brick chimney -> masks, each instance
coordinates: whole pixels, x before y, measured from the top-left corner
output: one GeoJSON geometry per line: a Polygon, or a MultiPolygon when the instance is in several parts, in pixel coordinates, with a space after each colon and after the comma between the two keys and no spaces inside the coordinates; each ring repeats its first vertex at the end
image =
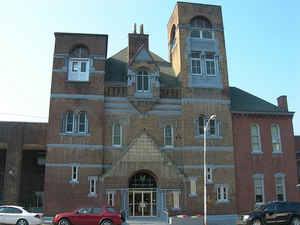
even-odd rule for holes
{"type": "Polygon", "coordinates": [[[288,109],[287,96],[283,95],[284,96],[280,96],[277,98],[277,102],[278,106],[279,107],[284,111],[288,112],[288,109]]]}
{"type": "Polygon", "coordinates": [[[140,33],[136,33],[136,26],[134,23],[134,26],[133,33],[129,33],[128,36],[128,43],[129,61],[131,60],[133,56],[135,56],[136,53],[141,46],[144,45],[144,46],[148,51],[149,43],[149,36],[148,34],[144,34],[143,28],[143,24],[140,25],[140,33]]]}

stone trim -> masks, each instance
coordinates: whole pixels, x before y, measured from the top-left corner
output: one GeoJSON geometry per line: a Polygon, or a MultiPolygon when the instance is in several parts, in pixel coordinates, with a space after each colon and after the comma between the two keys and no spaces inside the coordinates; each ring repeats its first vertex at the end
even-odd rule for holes
{"type": "Polygon", "coordinates": [[[208,99],[192,98],[183,98],[182,101],[184,103],[196,103],[194,102],[203,103],[216,103],[227,104],[231,104],[231,101],[230,100],[214,99],[208,99]]]}
{"type": "Polygon", "coordinates": [[[69,94],[57,93],[53,93],[50,98],[57,98],[74,99],[91,99],[93,100],[104,99],[104,95],[91,95],[87,94],[89,95],[77,94],[69,94]]]}
{"type": "MultiPolygon", "coordinates": [[[[171,148],[165,147],[161,147],[160,150],[166,150],[183,151],[194,150],[199,151],[203,151],[204,147],[202,146],[184,146],[182,147],[175,147],[171,148]]],[[[207,146],[206,149],[208,151],[234,151],[234,150],[233,146],[207,146]]]]}
{"type": "MultiPolygon", "coordinates": [[[[236,167],[233,165],[208,165],[206,166],[212,169],[222,168],[223,169],[228,168],[232,168],[232,169],[236,167]]],[[[202,169],[203,167],[203,165],[184,165],[182,166],[177,166],[177,168],[190,169],[202,169]]]]}
{"type": "Polygon", "coordinates": [[[113,166],[105,164],[104,165],[102,164],[85,164],[75,163],[77,164],[71,163],[46,163],[45,166],[48,167],[71,167],[76,166],[84,168],[110,168],[113,166]]]}
{"type": "Polygon", "coordinates": [[[103,150],[103,145],[95,145],[79,144],[47,144],[47,148],[59,148],[76,149],[88,149],[99,150],[103,150]]]}

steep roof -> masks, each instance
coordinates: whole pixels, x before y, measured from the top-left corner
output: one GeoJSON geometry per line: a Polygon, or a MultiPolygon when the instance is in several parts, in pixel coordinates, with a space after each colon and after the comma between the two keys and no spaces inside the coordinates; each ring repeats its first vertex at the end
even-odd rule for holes
{"type": "MultiPolygon", "coordinates": [[[[127,47],[122,50],[113,56],[109,58],[106,62],[106,67],[105,82],[118,84],[119,85],[127,85],[128,58],[128,49],[127,47]]],[[[181,83],[180,82],[175,75],[171,64],[157,55],[150,51],[151,56],[159,68],[160,70],[160,83],[161,87],[165,88],[167,87],[172,88],[177,87],[181,87],[181,83]]]]}
{"type": "Polygon", "coordinates": [[[293,112],[287,112],[282,109],[281,108],[266,101],[260,98],[242,90],[238,88],[234,87],[230,87],[231,105],[231,110],[233,113],[236,112],[261,113],[259,114],[276,114],[293,115],[293,112]]]}

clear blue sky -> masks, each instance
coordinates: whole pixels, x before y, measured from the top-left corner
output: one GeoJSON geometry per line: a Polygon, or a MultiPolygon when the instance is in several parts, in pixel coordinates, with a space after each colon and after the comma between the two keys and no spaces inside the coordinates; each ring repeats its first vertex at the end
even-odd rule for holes
{"type": "MultiPolygon", "coordinates": [[[[44,0],[20,1],[10,0],[2,3],[0,10],[0,26],[1,30],[0,41],[1,50],[0,59],[1,74],[0,79],[0,121],[43,121],[47,123],[50,97],[51,78],[54,44],[54,32],[67,32],[109,34],[108,51],[108,57],[127,46],[127,34],[132,31],[132,23],[144,24],[144,31],[150,35],[150,49],[167,60],[167,23],[176,2],[172,0],[122,0],[90,0],[82,1],[44,0]]],[[[208,4],[222,5],[230,85],[238,87],[277,105],[276,97],[287,94],[288,98],[289,109],[296,112],[293,120],[295,134],[300,136],[300,103],[299,98],[300,88],[300,0],[294,0],[285,1],[279,0],[254,0],[250,1],[216,0],[208,0],[204,1],[189,1],[208,4]]]]}

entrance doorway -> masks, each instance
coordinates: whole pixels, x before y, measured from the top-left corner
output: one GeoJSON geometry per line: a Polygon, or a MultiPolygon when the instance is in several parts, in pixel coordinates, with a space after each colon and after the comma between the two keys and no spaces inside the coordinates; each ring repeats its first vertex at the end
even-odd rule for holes
{"type": "Polygon", "coordinates": [[[142,216],[143,217],[147,217],[156,216],[157,214],[157,210],[156,206],[157,202],[156,183],[155,179],[150,175],[146,173],[138,173],[131,178],[129,185],[129,189],[128,193],[129,195],[128,200],[129,198],[129,216],[138,217],[142,216]]]}

